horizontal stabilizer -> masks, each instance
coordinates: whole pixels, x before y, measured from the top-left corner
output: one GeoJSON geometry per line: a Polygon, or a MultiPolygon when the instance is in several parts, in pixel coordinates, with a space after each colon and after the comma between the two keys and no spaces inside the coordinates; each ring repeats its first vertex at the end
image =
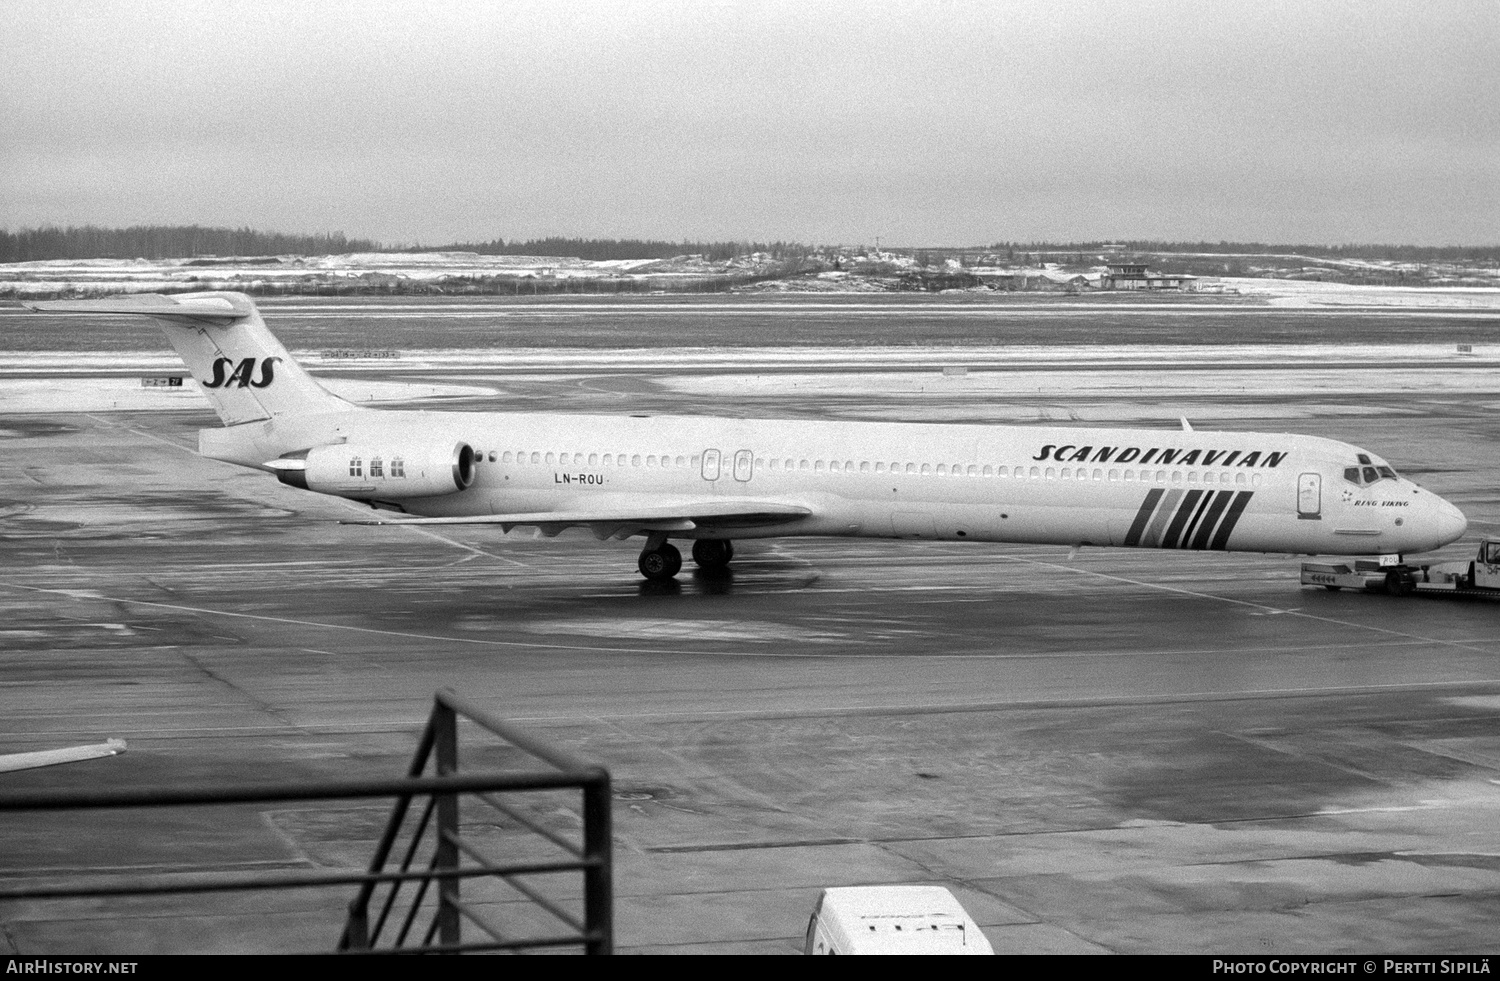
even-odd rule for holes
{"type": "Polygon", "coordinates": [[[212,326],[226,326],[254,312],[254,308],[248,299],[236,294],[194,295],[180,299],[162,294],[135,294],[96,299],[30,302],[24,305],[37,312],[64,312],[98,314],[124,314],[155,317],[212,326]]]}
{"type": "Polygon", "coordinates": [[[124,753],[127,745],[123,739],[109,739],[105,743],[49,750],[0,755],[0,773],[100,758],[124,753]]]}
{"type": "Polygon", "coordinates": [[[506,530],[515,526],[539,526],[551,531],[574,525],[611,526],[617,529],[635,528],[672,531],[688,531],[701,526],[749,526],[785,523],[809,516],[813,512],[805,506],[781,502],[714,498],[670,501],[646,500],[597,501],[593,507],[573,510],[427,518],[344,520],[343,524],[368,525],[500,525],[506,530]]]}

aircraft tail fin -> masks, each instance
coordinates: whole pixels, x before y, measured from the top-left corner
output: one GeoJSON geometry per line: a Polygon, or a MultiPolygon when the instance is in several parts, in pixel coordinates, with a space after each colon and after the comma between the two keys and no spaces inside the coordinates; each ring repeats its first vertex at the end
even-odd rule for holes
{"type": "Polygon", "coordinates": [[[226,426],[289,415],[356,410],[356,406],[329,393],[298,364],[266,327],[252,300],[244,294],[233,292],[208,292],[172,295],[142,294],[98,299],[36,302],[25,304],[37,311],[147,316],[158,322],[226,426]]]}

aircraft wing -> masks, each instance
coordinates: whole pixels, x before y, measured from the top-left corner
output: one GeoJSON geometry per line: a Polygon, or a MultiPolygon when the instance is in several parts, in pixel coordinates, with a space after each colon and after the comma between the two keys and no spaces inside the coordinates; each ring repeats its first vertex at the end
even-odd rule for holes
{"type": "Polygon", "coordinates": [[[629,537],[642,532],[685,532],[700,528],[739,528],[792,522],[812,514],[812,510],[805,506],[786,502],[724,498],[692,498],[675,500],[621,498],[613,499],[601,496],[584,509],[447,517],[351,519],[340,523],[359,525],[498,525],[506,532],[517,526],[536,526],[549,538],[572,526],[589,526],[600,539],[629,537]]]}
{"type": "Polygon", "coordinates": [[[35,768],[112,756],[125,752],[126,744],[124,740],[111,738],[104,743],[56,749],[0,755],[0,773],[35,768]]]}

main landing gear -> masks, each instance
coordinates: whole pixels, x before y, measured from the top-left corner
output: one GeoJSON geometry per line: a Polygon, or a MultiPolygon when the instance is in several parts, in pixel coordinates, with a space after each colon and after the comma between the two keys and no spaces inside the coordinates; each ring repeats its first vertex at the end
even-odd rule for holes
{"type": "Polygon", "coordinates": [[[726,568],[733,557],[734,551],[732,541],[702,539],[694,542],[692,549],[692,556],[696,564],[704,570],[716,571],[726,568]]]}
{"type": "MultiPolygon", "coordinates": [[[[672,580],[682,568],[682,556],[678,549],[666,540],[649,540],[638,560],[639,572],[648,580],[658,582],[672,580]]],[[[693,543],[692,556],[696,564],[705,571],[720,571],[727,567],[734,554],[732,542],[728,540],[698,540],[693,543]]]]}

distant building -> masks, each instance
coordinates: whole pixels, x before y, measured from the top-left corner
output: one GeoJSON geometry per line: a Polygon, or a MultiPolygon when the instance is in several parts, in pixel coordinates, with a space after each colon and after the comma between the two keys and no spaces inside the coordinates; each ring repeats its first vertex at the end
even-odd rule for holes
{"type": "Polygon", "coordinates": [[[1166,274],[1149,272],[1145,264],[1117,264],[1111,263],[1102,279],[1101,288],[1117,290],[1146,290],[1191,289],[1197,278],[1186,274],[1166,274]]]}

